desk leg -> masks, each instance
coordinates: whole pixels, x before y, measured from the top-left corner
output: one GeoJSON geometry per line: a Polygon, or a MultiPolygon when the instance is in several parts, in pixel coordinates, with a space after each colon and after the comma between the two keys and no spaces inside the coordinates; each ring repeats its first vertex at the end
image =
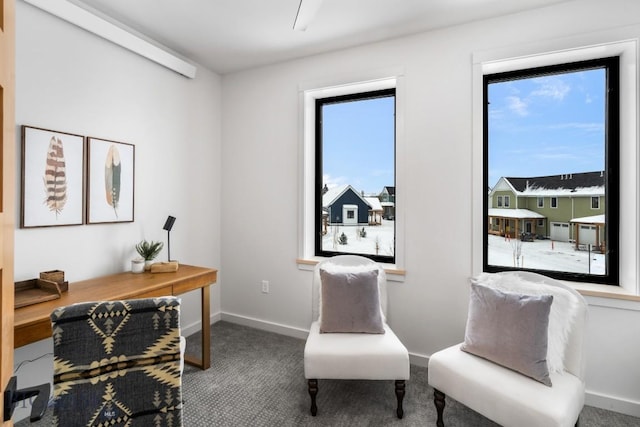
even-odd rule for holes
{"type": "Polygon", "coordinates": [[[200,368],[204,371],[210,367],[210,290],[210,286],[205,286],[201,288],[201,300],[202,332],[201,336],[202,358],[200,359],[190,355],[185,355],[184,359],[186,363],[200,368]]]}

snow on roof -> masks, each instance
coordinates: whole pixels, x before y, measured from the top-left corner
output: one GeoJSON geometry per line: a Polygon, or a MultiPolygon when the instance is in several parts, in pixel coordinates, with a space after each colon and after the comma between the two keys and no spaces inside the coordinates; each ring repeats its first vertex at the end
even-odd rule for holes
{"type": "Polygon", "coordinates": [[[584,217],[571,219],[570,222],[574,223],[593,224],[605,224],[605,215],[604,214],[600,215],[599,215],[584,217]]]}
{"type": "Polygon", "coordinates": [[[492,191],[499,191],[510,190],[518,195],[527,196],[547,197],[552,196],[605,196],[605,176],[604,172],[585,172],[579,173],[534,177],[502,177],[495,186],[492,191]]]}
{"type": "Polygon", "coordinates": [[[511,218],[520,219],[545,218],[545,216],[541,214],[531,211],[527,209],[517,209],[495,208],[489,208],[488,211],[488,216],[494,217],[511,218]]]}
{"type": "Polygon", "coordinates": [[[604,186],[593,186],[591,187],[587,187],[565,188],[561,187],[557,188],[530,187],[519,193],[522,195],[529,196],[547,197],[552,196],[605,196],[605,191],[604,186]]]}
{"type": "Polygon", "coordinates": [[[381,204],[378,198],[376,197],[365,197],[365,199],[370,206],[372,211],[382,211],[383,209],[381,204]]]}

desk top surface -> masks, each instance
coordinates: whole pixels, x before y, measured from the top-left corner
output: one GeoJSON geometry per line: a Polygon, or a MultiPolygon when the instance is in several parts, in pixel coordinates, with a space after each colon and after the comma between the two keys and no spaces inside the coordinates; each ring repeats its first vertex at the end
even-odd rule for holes
{"type": "Polygon", "coordinates": [[[35,304],[15,309],[14,322],[14,328],[22,327],[45,319],[48,321],[51,313],[55,308],[81,302],[107,300],[130,299],[145,293],[166,287],[172,286],[174,295],[207,286],[217,281],[217,270],[215,269],[181,264],[176,272],[154,273],[145,272],[139,273],[123,272],[71,283],[69,283],[69,290],[63,293],[61,298],[35,304]]]}

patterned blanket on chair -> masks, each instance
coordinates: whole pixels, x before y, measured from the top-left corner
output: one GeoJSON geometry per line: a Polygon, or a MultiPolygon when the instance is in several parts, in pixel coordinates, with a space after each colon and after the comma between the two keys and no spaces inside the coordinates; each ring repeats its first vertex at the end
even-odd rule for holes
{"type": "Polygon", "coordinates": [[[54,349],[54,425],[66,427],[113,426],[182,426],[182,404],[180,359],[180,299],[172,297],[85,303],[58,308],[51,315],[54,349]]]}

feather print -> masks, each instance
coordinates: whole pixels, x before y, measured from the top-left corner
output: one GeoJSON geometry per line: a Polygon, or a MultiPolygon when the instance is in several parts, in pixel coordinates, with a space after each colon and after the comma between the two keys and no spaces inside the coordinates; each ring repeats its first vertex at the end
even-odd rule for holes
{"type": "Polygon", "coordinates": [[[118,216],[118,212],[121,183],[121,163],[119,151],[115,145],[111,145],[108,151],[105,164],[105,182],[106,200],[109,205],[113,207],[116,217],[118,216]]]}
{"type": "Polygon", "coordinates": [[[67,186],[65,161],[62,140],[53,136],[50,141],[46,158],[46,164],[44,178],[44,182],[46,195],[45,202],[50,211],[56,212],[56,217],[63,209],[67,200],[67,186]]]}

